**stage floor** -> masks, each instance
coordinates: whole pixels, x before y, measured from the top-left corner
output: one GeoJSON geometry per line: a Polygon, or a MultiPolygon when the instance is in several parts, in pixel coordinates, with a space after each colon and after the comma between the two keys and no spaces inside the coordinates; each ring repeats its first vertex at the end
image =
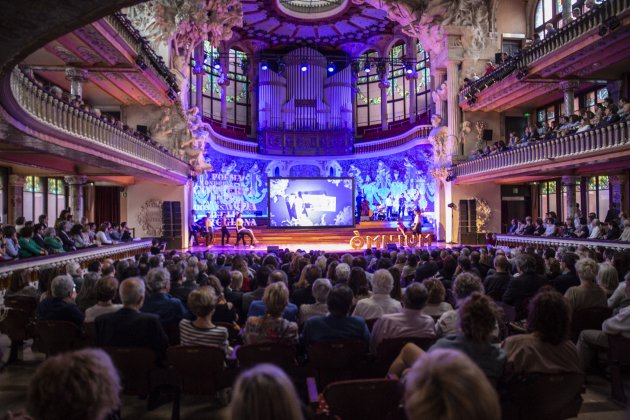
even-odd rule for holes
{"type": "MultiPolygon", "coordinates": [[[[380,221],[376,222],[363,222],[352,228],[279,228],[256,227],[252,229],[257,240],[253,247],[246,245],[234,246],[235,234],[231,229],[230,245],[220,246],[220,231],[215,231],[214,243],[209,246],[203,246],[203,239],[201,246],[193,246],[190,251],[196,252],[208,250],[217,253],[232,253],[267,252],[269,246],[276,246],[280,249],[288,249],[292,251],[302,250],[307,251],[316,250],[328,252],[343,253],[347,252],[356,253],[362,253],[366,248],[356,250],[351,246],[350,241],[357,231],[362,237],[371,236],[398,235],[397,222],[389,222],[380,221]]],[[[430,247],[443,248],[457,246],[440,242],[433,242],[430,247]]],[[[245,242],[250,243],[247,237],[245,242]]]]}

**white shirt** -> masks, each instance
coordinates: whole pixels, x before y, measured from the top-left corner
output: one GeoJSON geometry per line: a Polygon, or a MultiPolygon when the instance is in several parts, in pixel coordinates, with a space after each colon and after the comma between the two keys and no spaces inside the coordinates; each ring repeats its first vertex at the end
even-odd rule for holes
{"type": "Polygon", "coordinates": [[[105,232],[101,231],[100,231],[96,233],[96,239],[97,243],[102,244],[112,244],[113,242],[112,240],[108,238],[105,232]]]}
{"type": "Polygon", "coordinates": [[[430,316],[422,314],[420,310],[416,310],[403,308],[401,312],[384,315],[374,324],[371,335],[370,344],[371,351],[375,352],[379,343],[386,339],[406,337],[422,337],[433,338],[436,336],[435,331],[435,323],[430,316]]]}
{"type": "Polygon", "coordinates": [[[554,235],[556,228],[556,226],[552,224],[547,224],[543,236],[550,236],[554,235]]]}
{"type": "Polygon", "coordinates": [[[625,337],[630,338],[630,307],[625,307],[620,310],[618,314],[613,317],[606,320],[602,325],[602,332],[609,334],[621,334],[625,337]]]}
{"type": "Polygon", "coordinates": [[[387,314],[396,313],[402,311],[402,306],[400,302],[392,298],[386,294],[374,294],[372,297],[360,300],[357,304],[352,316],[359,316],[367,320],[377,318],[387,314]]]}
{"type": "Polygon", "coordinates": [[[101,316],[99,315],[115,312],[122,308],[123,304],[114,304],[106,306],[101,305],[98,304],[86,309],[84,322],[94,322],[96,317],[101,316]]]}
{"type": "Polygon", "coordinates": [[[587,238],[590,239],[598,239],[600,236],[600,227],[596,226],[593,226],[589,237],[587,238]]]}

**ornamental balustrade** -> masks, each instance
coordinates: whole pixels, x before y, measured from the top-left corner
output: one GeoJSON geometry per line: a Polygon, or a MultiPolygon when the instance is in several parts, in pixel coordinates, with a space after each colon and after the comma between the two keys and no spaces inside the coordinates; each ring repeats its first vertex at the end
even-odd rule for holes
{"type": "Polygon", "coordinates": [[[555,33],[521,51],[519,56],[498,67],[492,72],[473,82],[460,92],[460,102],[507,77],[515,71],[526,69],[534,62],[563,47],[581,36],[594,30],[607,31],[599,34],[603,36],[615,26],[619,26],[619,21],[615,21],[619,15],[630,9],[630,0],[607,0],[600,4],[564,26],[555,33]]]}
{"type": "Polygon", "coordinates": [[[497,247],[509,247],[530,246],[538,248],[543,247],[567,247],[571,246],[577,248],[580,244],[590,248],[611,248],[619,251],[630,250],[630,243],[626,242],[603,240],[578,239],[574,238],[550,237],[524,236],[501,234],[497,236],[497,247]]]}
{"type": "Polygon", "coordinates": [[[150,249],[153,242],[149,239],[135,240],[132,242],[77,250],[72,252],[62,253],[46,256],[17,260],[5,262],[0,264],[0,290],[7,288],[10,277],[15,274],[21,275],[26,270],[30,281],[36,281],[39,275],[43,270],[56,269],[62,269],[67,264],[71,262],[76,262],[85,268],[91,261],[109,258],[116,260],[121,259],[131,258],[138,254],[147,253],[150,249]]]}
{"type": "Polygon", "coordinates": [[[107,147],[117,154],[126,154],[138,160],[165,168],[180,175],[186,176],[190,173],[189,165],[177,157],[145,140],[111,124],[100,118],[48,92],[39,84],[20,69],[16,68],[11,73],[10,82],[11,91],[18,105],[32,118],[43,124],[85,141],[107,147]]]}
{"type": "Polygon", "coordinates": [[[587,153],[612,152],[619,149],[624,149],[630,146],[630,120],[605,127],[565,136],[552,140],[542,141],[469,161],[457,164],[452,167],[452,173],[457,178],[522,166],[544,163],[561,159],[567,159],[575,157],[582,157],[587,153]]]}

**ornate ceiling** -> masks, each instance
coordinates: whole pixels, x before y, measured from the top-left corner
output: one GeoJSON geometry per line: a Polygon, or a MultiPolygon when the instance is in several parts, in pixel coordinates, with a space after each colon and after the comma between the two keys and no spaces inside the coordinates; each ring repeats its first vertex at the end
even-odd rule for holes
{"type": "Polygon", "coordinates": [[[347,4],[334,11],[335,15],[327,19],[315,20],[309,20],[307,16],[300,18],[287,15],[280,10],[275,0],[242,0],[243,18],[243,27],[234,29],[242,39],[267,41],[271,46],[304,45],[313,45],[334,47],[346,42],[364,42],[370,37],[376,35],[391,34],[397,24],[387,19],[387,13],[364,4],[360,6],[347,4]]]}

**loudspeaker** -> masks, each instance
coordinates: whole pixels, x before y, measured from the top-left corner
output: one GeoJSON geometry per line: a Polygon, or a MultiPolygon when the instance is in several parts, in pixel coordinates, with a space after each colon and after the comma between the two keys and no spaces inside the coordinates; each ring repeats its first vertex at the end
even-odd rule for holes
{"type": "Polygon", "coordinates": [[[499,53],[495,53],[495,60],[494,60],[496,64],[502,64],[502,54],[500,51],[499,53]]]}
{"type": "Polygon", "coordinates": [[[162,218],[163,232],[162,236],[165,238],[178,238],[181,240],[182,235],[181,226],[182,221],[181,214],[181,202],[175,202],[165,201],[162,205],[162,218]]]}
{"type": "Polygon", "coordinates": [[[279,246],[267,246],[267,253],[278,252],[279,250],[279,246]]]}
{"type": "Polygon", "coordinates": [[[469,200],[459,200],[459,232],[461,236],[465,233],[476,233],[476,201],[473,199],[469,200]]]}
{"type": "Polygon", "coordinates": [[[459,242],[463,245],[477,245],[478,243],[478,238],[476,233],[463,233],[463,231],[460,235],[460,239],[459,242]]]}
{"type": "Polygon", "coordinates": [[[492,141],[493,134],[493,130],[488,129],[484,129],[482,135],[482,140],[485,141],[492,141]]]}
{"type": "Polygon", "coordinates": [[[137,131],[142,134],[146,136],[148,136],[148,126],[144,125],[137,125],[136,128],[137,131]]]}

